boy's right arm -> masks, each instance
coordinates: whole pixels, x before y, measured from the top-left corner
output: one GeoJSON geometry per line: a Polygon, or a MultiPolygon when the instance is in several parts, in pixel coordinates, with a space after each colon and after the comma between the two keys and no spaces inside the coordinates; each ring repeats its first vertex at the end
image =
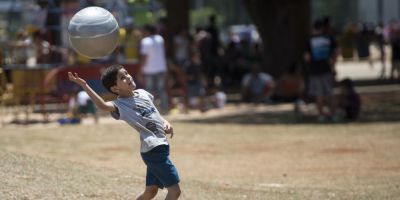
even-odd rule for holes
{"type": "Polygon", "coordinates": [[[81,86],[87,93],[98,108],[105,111],[114,112],[117,110],[112,102],[106,102],[89,86],[84,79],[80,78],[77,73],[73,73],[69,72],[68,73],[69,80],[74,82],[81,86]]]}

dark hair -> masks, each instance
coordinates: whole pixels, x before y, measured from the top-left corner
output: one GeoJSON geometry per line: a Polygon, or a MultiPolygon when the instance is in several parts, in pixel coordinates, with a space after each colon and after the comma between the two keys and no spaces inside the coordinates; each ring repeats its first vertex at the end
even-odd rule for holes
{"type": "Polygon", "coordinates": [[[216,20],[216,15],[210,15],[209,18],[209,22],[213,24],[215,24],[216,20]]]}
{"type": "Polygon", "coordinates": [[[322,19],[323,26],[325,27],[330,26],[331,22],[331,20],[330,16],[324,16],[322,19]]]}
{"type": "Polygon", "coordinates": [[[144,25],[143,29],[147,31],[152,35],[156,34],[157,32],[157,30],[155,26],[153,25],[148,24],[144,25]]]}
{"type": "Polygon", "coordinates": [[[102,73],[101,77],[102,85],[110,92],[114,94],[116,94],[111,89],[112,86],[116,85],[117,75],[119,70],[123,68],[123,66],[119,65],[116,64],[106,68],[102,73]]]}
{"type": "Polygon", "coordinates": [[[313,25],[313,28],[316,30],[321,30],[324,26],[324,22],[321,20],[319,19],[315,21],[313,25]]]}

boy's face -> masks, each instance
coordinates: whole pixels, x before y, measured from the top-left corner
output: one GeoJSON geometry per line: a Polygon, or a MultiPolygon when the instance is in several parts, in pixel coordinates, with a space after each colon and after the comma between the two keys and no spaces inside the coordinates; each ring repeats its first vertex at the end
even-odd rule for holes
{"type": "Polygon", "coordinates": [[[136,85],[131,76],[124,68],[121,68],[118,72],[117,76],[116,85],[111,88],[112,90],[120,95],[129,94],[136,88],[136,85]]]}

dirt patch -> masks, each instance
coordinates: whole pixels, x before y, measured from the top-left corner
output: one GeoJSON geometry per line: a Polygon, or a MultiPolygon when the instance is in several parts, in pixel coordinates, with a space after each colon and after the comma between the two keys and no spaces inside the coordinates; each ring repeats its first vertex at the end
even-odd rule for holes
{"type": "MultiPolygon", "coordinates": [[[[297,199],[301,200],[328,199],[397,199],[400,193],[396,183],[400,183],[400,144],[399,123],[371,123],[325,124],[321,125],[307,124],[295,124],[291,126],[284,124],[270,124],[250,125],[221,123],[217,124],[181,123],[173,122],[177,135],[171,141],[171,157],[182,178],[182,199],[211,199],[215,200],[230,199],[297,199]]],[[[4,184],[0,184],[0,199],[132,199],[143,189],[146,168],[139,154],[140,150],[139,135],[133,135],[131,127],[117,123],[101,123],[94,126],[84,125],[43,128],[33,128],[26,126],[0,129],[0,178],[4,184]]],[[[165,197],[164,190],[158,194],[158,199],[165,197]]]]}
{"type": "Polygon", "coordinates": [[[390,171],[400,171],[400,166],[381,166],[377,167],[374,167],[371,169],[375,170],[379,170],[390,171]]]}
{"type": "Polygon", "coordinates": [[[100,149],[101,151],[106,152],[130,152],[131,150],[130,148],[124,147],[120,147],[114,146],[116,147],[105,147],[100,149]]]}
{"type": "Polygon", "coordinates": [[[331,148],[322,150],[323,153],[334,154],[348,154],[361,153],[365,153],[366,151],[365,149],[357,148],[349,148],[344,147],[340,148],[331,148]]]}

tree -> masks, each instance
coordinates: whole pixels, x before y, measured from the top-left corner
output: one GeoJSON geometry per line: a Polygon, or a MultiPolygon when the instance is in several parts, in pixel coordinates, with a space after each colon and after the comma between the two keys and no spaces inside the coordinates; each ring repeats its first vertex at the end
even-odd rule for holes
{"type": "Polygon", "coordinates": [[[167,13],[167,25],[172,31],[176,31],[176,29],[185,29],[187,30],[189,26],[189,1],[187,0],[163,0],[167,13]]]}
{"type": "Polygon", "coordinates": [[[247,10],[250,17],[257,28],[263,42],[264,50],[264,62],[266,70],[273,75],[278,76],[288,68],[292,63],[300,61],[305,48],[306,41],[310,33],[310,0],[242,0],[247,10]]]}
{"type": "Polygon", "coordinates": [[[165,31],[163,36],[165,40],[166,50],[166,55],[170,58],[173,54],[174,50],[173,45],[173,40],[172,36],[180,29],[183,29],[188,30],[189,26],[189,1],[187,0],[162,0],[162,1],[165,6],[167,13],[167,15],[165,19],[164,24],[166,26],[164,31],[165,31]]]}

